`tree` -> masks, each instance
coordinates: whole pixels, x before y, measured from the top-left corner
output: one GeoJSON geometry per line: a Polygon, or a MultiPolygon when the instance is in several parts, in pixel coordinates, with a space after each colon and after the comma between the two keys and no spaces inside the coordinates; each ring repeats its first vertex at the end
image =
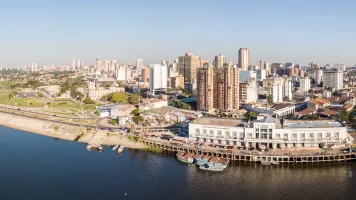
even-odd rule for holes
{"type": "Polygon", "coordinates": [[[123,81],[119,81],[119,86],[120,88],[124,88],[125,87],[125,83],[123,81]]]}
{"type": "Polygon", "coordinates": [[[138,116],[139,114],[139,109],[137,108],[131,111],[133,112],[129,113],[135,116],[138,116]]]}
{"type": "Polygon", "coordinates": [[[133,119],[133,121],[137,124],[139,124],[144,121],[144,118],[142,116],[138,115],[139,116],[135,116],[133,119]]]}
{"type": "Polygon", "coordinates": [[[287,102],[285,101],[290,101],[290,98],[288,96],[284,96],[283,99],[283,101],[287,102]]]}
{"type": "Polygon", "coordinates": [[[131,95],[130,95],[129,99],[129,103],[132,104],[138,104],[139,102],[139,95],[137,94],[133,94],[131,95]]]}
{"type": "Polygon", "coordinates": [[[348,113],[345,111],[344,111],[340,113],[340,121],[348,121],[349,119],[349,113],[348,113]]]}
{"type": "Polygon", "coordinates": [[[112,119],[107,122],[112,125],[116,125],[117,121],[116,123],[116,120],[112,119]]]}
{"type": "Polygon", "coordinates": [[[98,110],[95,110],[94,113],[96,116],[99,116],[100,114],[98,110]]]}
{"type": "Polygon", "coordinates": [[[39,97],[43,97],[44,96],[43,93],[39,92],[37,92],[37,94],[39,97]]]}
{"type": "Polygon", "coordinates": [[[95,100],[94,102],[91,98],[87,97],[83,100],[83,103],[88,104],[95,104],[95,100]]]}
{"type": "Polygon", "coordinates": [[[116,103],[121,103],[119,104],[127,103],[128,99],[128,95],[124,92],[116,92],[112,93],[112,101],[116,103]]]}
{"type": "Polygon", "coordinates": [[[13,93],[9,93],[8,96],[10,99],[14,97],[14,94],[13,93]]]}
{"type": "Polygon", "coordinates": [[[249,120],[257,118],[257,113],[255,112],[248,112],[245,114],[245,118],[248,120],[249,120]]]}

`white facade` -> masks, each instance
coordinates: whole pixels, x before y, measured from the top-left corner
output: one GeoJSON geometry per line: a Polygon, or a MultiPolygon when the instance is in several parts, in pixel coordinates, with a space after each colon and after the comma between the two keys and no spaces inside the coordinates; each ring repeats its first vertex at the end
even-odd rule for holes
{"type": "Polygon", "coordinates": [[[326,99],[331,97],[332,95],[331,91],[327,90],[324,90],[323,93],[323,97],[326,98],[326,99]]]}
{"type": "Polygon", "coordinates": [[[290,98],[288,99],[292,99],[292,84],[291,80],[283,78],[272,78],[270,79],[265,79],[263,82],[263,84],[264,90],[267,96],[271,95],[273,100],[273,103],[282,102],[283,102],[283,98],[286,96],[290,98]]]}
{"type": "Polygon", "coordinates": [[[329,69],[331,70],[324,71],[323,82],[323,86],[325,87],[332,88],[336,90],[339,90],[343,88],[343,71],[342,71],[338,69],[329,69]]]}
{"type": "Polygon", "coordinates": [[[32,63],[31,67],[31,71],[34,72],[38,71],[37,70],[37,64],[36,63],[32,63]]]}
{"type": "Polygon", "coordinates": [[[115,76],[116,80],[123,81],[130,80],[132,77],[132,68],[129,66],[117,66],[115,72],[115,76]]]}
{"type": "Polygon", "coordinates": [[[261,148],[277,148],[306,147],[318,147],[324,144],[338,144],[346,142],[347,132],[346,127],[342,126],[339,122],[330,120],[326,121],[303,121],[299,120],[295,121],[291,121],[285,120],[282,126],[277,119],[267,116],[262,119],[257,120],[252,122],[251,125],[241,121],[228,119],[215,119],[201,118],[189,124],[189,140],[210,143],[232,145],[261,148]],[[231,126],[226,126],[225,124],[229,124],[231,126]]]}
{"type": "Polygon", "coordinates": [[[255,80],[252,80],[252,81],[240,83],[239,92],[239,99],[240,105],[243,104],[254,102],[257,102],[258,98],[257,87],[255,80]]]}
{"type": "Polygon", "coordinates": [[[318,84],[319,85],[322,81],[323,75],[323,71],[319,69],[318,69],[314,72],[315,74],[314,75],[316,84],[318,84]]]}
{"type": "Polygon", "coordinates": [[[300,90],[303,92],[308,93],[308,90],[309,92],[311,85],[310,87],[311,83],[311,79],[310,81],[309,77],[304,77],[306,78],[300,79],[300,90]]]}
{"type": "Polygon", "coordinates": [[[149,83],[150,89],[153,94],[157,91],[162,90],[166,90],[167,86],[167,66],[159,64],[154,64],[149,66],[149,83]]]}
{"type": "Polygon", "coordinates": [[[261,70],[256,70],[257,81],[258,80],[262,80],[266,79],[266,70],[264,69],[259,69],[261,70]]]}
{"type": "Polygon", "coordinates": [[[120,88],[113,87],[106,89],[105,88],[89,89],[88,92],[88,97],[96,101],[101,99],[99,98],[101,98],[105,95],[115,92],[123,92],[124,90],[124,88],[120,88]]]}

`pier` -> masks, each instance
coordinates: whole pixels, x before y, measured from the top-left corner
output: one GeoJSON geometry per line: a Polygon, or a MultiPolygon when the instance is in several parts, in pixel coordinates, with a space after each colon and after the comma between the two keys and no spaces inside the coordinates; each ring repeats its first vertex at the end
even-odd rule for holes
{"type": "Polygon", "coordinates": [[[192,153],[198,157],[211,157],[226,158],[230,159],[234,161],[253,162],[268,161],[274,161],[280,163],[313,163],[334,162],[339,162],[352,161],[356,160],[356,152],[341,153],[337,154],[323,155],[253,155],[243,154],[225,153],[213,151],[204,150],[200,150],[182,146],[176,146],[157,142],[148,140],[141,138],[140,141],[148,146],[160,148],[167,151],[176,152],[181,152],[192,153]]]}

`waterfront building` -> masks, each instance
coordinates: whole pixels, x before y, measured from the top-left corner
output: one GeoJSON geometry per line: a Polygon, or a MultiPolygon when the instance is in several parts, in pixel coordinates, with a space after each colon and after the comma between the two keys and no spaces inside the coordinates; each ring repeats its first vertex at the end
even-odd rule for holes
{"type": "Polygon", "coordinates": [[[264,149],[267,148],[282,148],[280,149],[296,147],[320,147],[329,144],[341,144],[346,142],[347,136],[347,129],[340,122],[332,120],[316,120],[312,121],[300,120],[279,120],[268,115],[263,116],[258,116],[257,120],[250,122],[232,119],[210,118],[200,118],[189,124],[189,140],[215,144],[234,145],[244,147],[251,147],[264,149]]]}
{"type": "Polygon", "coordinates": [[[200,57],[198,56],[196,56],[191,53],[186,53],[185,56],[179,56],[178,59],[178,66],[179,74],[180,74],[184,77],[184,81],[187,82],[194,82],[195,79],[196,81],[197,75],[197,69],[202,66],[202,61],[200,57]]]}
{"type": "Polygon", "coordinates": [[[222,68],[223,66],[226,62],[226,57],[220,54],[217,56],[215,56],[213,63],[214,67],[218,68],[222,68]]]}
{"type": "Polygon", "coordinates": [[[300,90],[303,92],[308,93],[309,89],[310,91],[311,85],[310,87],[311,83],[311,79],[310,81],[309,77],[304,77],[306,78],[300,79],[300,90]]]}
{"type": "Polygon", "coordinates": [[[206,66],[198,69],[198,78],[197,82],[198,98],[198,110],[206,111],[209,112],[213,109],[219,110],[221,112],[229,111],[234,112],[239,109],[239,69],[233,67],[226,64],[226,65],[221,68],[213,68],[209,66],[206,66]]]}
{"type": "Polygon", "coordinates": [[[343,88],[343,71],[342,71],[339,69],[330,69],[323,72],[323,86],[329,88],[331,88],[337,91],[343,88]]]}
{"type": "Polygon", "coordinates": [[[238,63],[238,67],[242,69],[243,70],[248,70],[249,62],[249,52],[248,48],[240,48],[239,51],[238,63]]]}
{"type": "Polygon", "coordinates": [[[159,64],[154,64],[149,66],[149,82],[150,90],[152,94],[159,94],[165,91],[166,91],[167,85],[167,66],[159,64]]]}

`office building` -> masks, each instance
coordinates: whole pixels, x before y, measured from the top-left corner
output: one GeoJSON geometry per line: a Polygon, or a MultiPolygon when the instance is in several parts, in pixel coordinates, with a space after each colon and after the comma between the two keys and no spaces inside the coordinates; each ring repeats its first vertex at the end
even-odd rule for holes
{"type": "Polygon", "coordinates": [[[132,77],[132,68],[131,66],[121,65],[122,66],[117,66],[115,72],[115,79],[119,81],[126,81],[131,79],[132,77]]]}
{"type": "Polygon", "coordinates": [[[72,71],[75,71],[76,67],[76,61],[77,60],[73,59],[72,64],[72,71]]]}
{"type": "Polygon", "coordinates": [[[140,71],[144,66],[143,59],[136,59],[136,70],[140,71]]]}
{"type": "Polygon", "coordinates": [[[267,78],[266,70],[264,69],[258,69],[260,70],[256,70],[256,76],[258,81],[263,80],[267,78]]]}
{"type": "Polygon", "coordinates": [[[143,82],[147,82],[149,79],[149,69],[147,67],[143,66],[141,70],[141,81],[143,82]]]}
{"type": "Polygon", "coordinates": [[[311,81],[308,76],[302,79],[300,79],[300,90],[303,92],[308,93],[309,89],[310,91],[311,85],[311,81]]]}
{"type": "Polygon", "coordinates": [[[342,71],[339,69],[330,69],[323,72],[323,86],[328,88],[332,88],[332,89],[337,91],[343,88],[343,71],[342,71]]]}
{"type": "Polygon", "coordinates": [[[149,66],[149,82],[150,90],[152,94],[159,94],[165,92],[167,87],[167,66],[159,64],[154,64],[149,66]]]}
{"type": "Polygon", "coordinates": [[[238,67],[242,69],[243,70],[248,70],[249,62],[249,50],[246,48],[240,48],[239,51],[238,63],[238,67]]]}
{"type": "Polygon", "coordinates": [[[184,81],[187,82],[195,82],[193,81],[197,79],[197,69],[202,66],[202,62],[201,58],[190,53],[186,53],[185,56],[179,56],[178,61],[178,66],[179,74],[180,74],[184,77],[184,81]]]}
{"type": "Polygon", "coordinates": [[[33,62],[31,65],[31,72],[37,72],[37,64],[33,62]]]}
{"type": "Polygon", "coordinates": [[[217,56],[215,56],[213,63],[214,67],[218,68],[222,68],[223,66],[226,62],[226,57],[220,54],[217,56]]]}
{"type": "Polygon", "coordinates": [[[102,67],[102,63],[101,59],[96,59],[96,70],[97,72],[101,72],[103,70],[102,67]]]}
{"type": "Polygon", "coordinates": [[[172,77],[170,78],[171,82],[171,87],[174,88],[184,88],[184,77],[182,75],[178,75],[180,76],[172,77]]]}

